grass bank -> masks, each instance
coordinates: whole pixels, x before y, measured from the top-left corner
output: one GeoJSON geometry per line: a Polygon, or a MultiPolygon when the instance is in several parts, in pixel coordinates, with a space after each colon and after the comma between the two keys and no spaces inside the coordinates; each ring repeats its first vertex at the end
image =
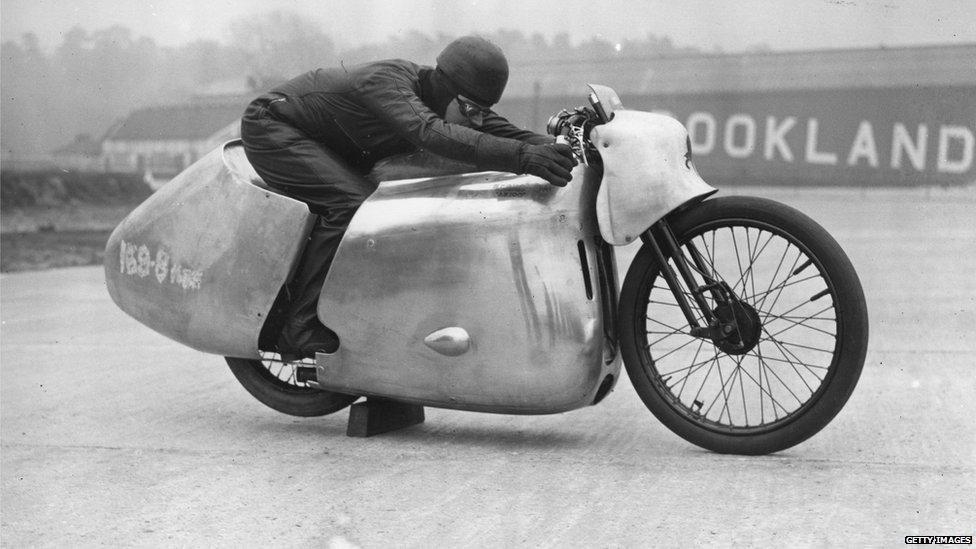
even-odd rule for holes
{"type": "Polygon", "coordinates": [[[0,178],[0,272],[29,271],[63,267],[101,264],[107,239],[114,227],[137,205],[153,192],[139,175],[129,174],[64,172],[59,170],[39,171],[15,171],[3,169],[0,178]]]}
{"type": "Polygon", "coordinates": [[[9,272],[28,271],[75,266],[97,265],[103,262],[105,243],[111,233],[110,229],[94,230],[17,232],[0,234],[0,272],[9,272]]]}

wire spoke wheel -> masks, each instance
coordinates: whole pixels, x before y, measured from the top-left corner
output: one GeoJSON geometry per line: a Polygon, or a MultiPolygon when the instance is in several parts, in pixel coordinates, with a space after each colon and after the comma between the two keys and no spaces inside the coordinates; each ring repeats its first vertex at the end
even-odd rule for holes
{"type": "MultiPolygon", "coordinates": [[[[691,327],[651,255],[639,253],[626,278],[621,298],[621,340],[628,373],[648,407],[673,431],[692,442],[715,451],[753,454],[777,451],[801,442],[825,426],[844,405],[859,377],[867,342],[867,316],[860,284],[847,258],[829,235],[809,218],[779,203],[758,199],[734,197],[710,200],[670,221],[681,251],[699,288],[715,282],[731,291],[707,290],[702,294],[709,310],[727,329],[721,337],[698,337],[691,335],[691,327]]],[[[709,325],[702,311],[693,306],[699,326],[709,325]]],[[[694,303],[689,287],[680,289],[690,303],[694,303]]]]}
{"type": "Polygon", "coordinates": [[[288,387],[304,389],[308,391],[318,391],[307,383],[298,380],[298,367],[315,368],[315,363],[313,359],[304,359],[299,361],[289,362],[283,361],[278,353],[266,351],[260,351],[262,358],[261,362],[263,366],[272,377],[284,387],[288,387]]]}
{"type": "Polygon", "coordinates": [[[282,362],[278,354],[262,351],[262,360],[224,357],[232,372],[245,389],[258,400],[269,407],[285,414],[303,417],[321,416],[333,413],[346,407],[356,400],[356,396],[321,390],[299,380],[298,371],[299,367],[315,368],[314,360],[308,360],[297,362],[282,362]]]}
{"type": "MultiPolygon", "coordinates": [[[[823,386],[836,349],[836,311],[827,282],[808,255],[786,236],[753,222],[735,221],[700,228],[682,248],[689,261],[688,244],[703,252],[709,278],[727,283],[744,307],[729,309],[732,317],[753,313],[759,317],[754,347],[742,353],[723,349],[721,343],[690,336],[687,324],[669,288],[662,286],[663,279],[655,279],[648,296],[645,358],[661,391],[669,393],[675,408],[697,421],[732,432],[767,429],[799,412],[823,386]],[[679,326],[675,329],[662,329],[664,325],[679,326]]],[[[711,311],[723,311],[722,306],[712,294],[705,293],[711,311]]],[[[704,284],[701,273],[697,273],[700,286],[704,284]]]]}

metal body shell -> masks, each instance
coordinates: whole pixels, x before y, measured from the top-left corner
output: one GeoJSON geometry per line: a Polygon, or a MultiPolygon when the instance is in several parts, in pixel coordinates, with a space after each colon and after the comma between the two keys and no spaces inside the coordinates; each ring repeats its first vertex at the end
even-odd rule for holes
{"type": "Polygon", "coordinates": [[[131,212],[112,233],[106,246],[105,271],[107,290],[119,308],[154,330],[197,350],[233,357],[258,358],[259,333],[274,300],[296,262],[313,218],[305,204],[259,187],[260,180],[245,159],[239,142],[232,142],[200,159],[131,212]]]}
{"type": "Polygon", "coordinates": [[[605,338],[596,248],[600,239],[594,207],[600,173],[578,166],[568,187],[557,188],[536,177],[488,172],[383,183],[357,212],[338,250],[319,300],[318,317],[338,334],[342,343],[336,355],[318,355],[318,384],[327,390],[381,396],[432,406],[504,413],[555,413],[591,404],[607,375],[618,376],[620,361],[604,359],[612,343],[605,338]]]}
{"type": "Polygon", "coordinates": [[[681,123],[671,117],[647,112],[618,109],[611,121],[592,130],[591,139],[603,160],[604,170],[603,183],[597,196],[596,209],[601,233],[604,239],[614,245],[625,245],[635,240],[652,225],[672,211],[691,201],[703,198],[717,191],[702,180],[691,161],[690,143],[687,131],[681,123]]]}
{"type": "MultiPolygon", "coordinates": [[[[619,376],[613,324],[617,288],[612,249],[603,243],[626,244],[674,208],[715,191],[699,178],[683,148],[688,136],[679,122],[657,115],[617,109],[614,120],[593,130],[593,141],[603,158],[603,169],[577,166],[571,184],[559,189],[536,177],[487,172],[383,182],[358,210],[342,240],[324,284],[317,310],[320,320],[338,333],[342,343],[336,354],[317,356],[317,384],[323,389],[389,398],[431,406],[503,413],[556,413],[588,405],[601,398],[619,376]]],[[[267,190],[248,163],[238,142],[232,142],[200,160],[132,212],[111,235],[106,250],[105,272],[109,294],[122,309],[151,328],[197,350],[228,356],[258,358],[258,337],[275,298],[295,266],[314,217],[302,203],[267,190]]]]}

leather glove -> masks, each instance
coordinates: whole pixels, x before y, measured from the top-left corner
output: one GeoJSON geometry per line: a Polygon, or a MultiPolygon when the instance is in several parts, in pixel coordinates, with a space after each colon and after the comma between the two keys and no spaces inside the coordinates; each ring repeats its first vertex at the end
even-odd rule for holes
{"type": "Polygon", "coordinates": [[[571,170],[577,163],[573,155],[571,146],[564,144],[553,144],[535,145],[527,143],[520,150],[518,162],[519,173],[526,173],[543,178],[553,185],[563,187],[572,179],[571,170]]]}

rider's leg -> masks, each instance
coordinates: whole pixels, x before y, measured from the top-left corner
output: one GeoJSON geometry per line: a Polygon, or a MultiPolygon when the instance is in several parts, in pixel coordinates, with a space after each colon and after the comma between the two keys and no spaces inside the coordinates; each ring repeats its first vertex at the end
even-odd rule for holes
{"type": "Polygon", "coordinates": [[[321,324],[317,317],[317,305],[323,282],[345,229],[346,225],[330,225],[323,216],[319,216],[312,228],[293,278],[287,285],[287,292],[290,299],[286,311],[286,318],[277,342],[279,352],[296,357],[313,356],[315,351],[332,352],[338,347],[338,338],[334,332],[321,324]]]}
{"type": "Polygon", "coordinates": [[[338,341],[333,332],[321,325],[317,318],[316,307],[321,287],[342,236],[356,210],[377,186],[351,167],[332,151],[288,125],[276,120],[252,104],[242,121],[242,134],[248,159],[269,186],[287,195],[307,203],[311,211],[319,216],[310,234],[294,277],[287,287],[290,299],[285,322],[279,340],[279,351],[294,357],[313,356],[316,350],[333,351],[338,341]]]}

